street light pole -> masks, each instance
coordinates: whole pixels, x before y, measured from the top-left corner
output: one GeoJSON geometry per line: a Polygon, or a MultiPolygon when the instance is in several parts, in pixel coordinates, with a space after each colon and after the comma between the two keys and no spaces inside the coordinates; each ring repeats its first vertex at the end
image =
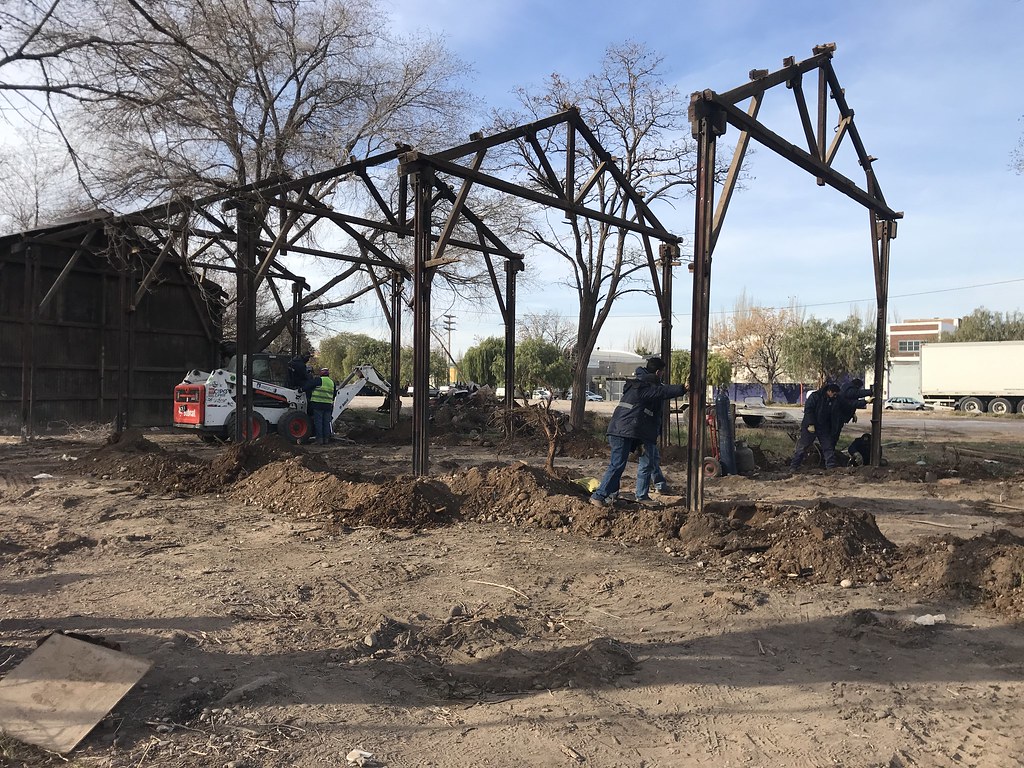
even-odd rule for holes
{"type": "MultiPolygon", "coordinates": [[[[455,326],[456,315],[446,314],[442,316],[443,318],[443,326],[447,333],[447,345],[446,352],[449,359],[454,359],[451,350],[451,333],[455,326]]],[[[447,384],[451,385],[453,383],[451,379],[451,364],[447,367],[449,371],[447,384]]]]}

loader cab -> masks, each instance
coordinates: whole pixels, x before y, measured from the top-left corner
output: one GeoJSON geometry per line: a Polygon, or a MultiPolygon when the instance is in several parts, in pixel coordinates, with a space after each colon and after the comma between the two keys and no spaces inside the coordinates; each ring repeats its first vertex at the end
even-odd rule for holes
{"type": "MultiPolygon", "coordinates": [[[[252,356],[253,378],[257,381],[261,381],[283,387],[288,387],[288,380],[287,365],[290,359],[287,355],[264,353],[257,353],[252,356]]],[[[225,369],[239,375],[244,374],[244,369],[239,371],[236,367],[240,359],[239,356],[232,355],[228,360],[225,369]]],[[[244,367],[244,358],[241,358],[242,363],[244,367]]]]}

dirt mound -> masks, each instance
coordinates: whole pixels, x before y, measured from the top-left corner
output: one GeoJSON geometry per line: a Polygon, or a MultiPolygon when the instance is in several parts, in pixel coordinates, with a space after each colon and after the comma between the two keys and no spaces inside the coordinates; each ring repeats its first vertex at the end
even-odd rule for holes
{"type": "Polygon", "coordinates": [[[133,428],[120,432],[113,432],[106,440],[104,446],[97,450],[96,453],[142,453],[163,452],[163,449],[151,441],[147,440],[141,429],[133,428]]]}
{"type": "Polygon", "coordinates": [[[226,446],[211,464],[207,472],[210,481],[219,485],[227,485],[269,464],[289,459],[303,454],[301,449],[275,435],[268,435],[262,439],[226,446]]]}
{"type": "Polygon", "coordinates": [[[357,525],[418,528],[450,524],[458,515],[458,501],[441,482],[421,478],[401,477],[379,483],[361,482],[357,475],[343,475],[310,466],[310,460],[302,454],[291,458],[267,463],[234,484],[230,492],[231,497],[242,499],[247,503],[283,512],[295,518],[319,521],[334,529],[357,525]]]}
{"type": "Polygon", "coordinates": [[[551,529],[562,528],[590,537],[611,537],[639,541],[655,541],[668,535],[679,526],[675,510],[669,507],[649,509],[622,502],[616,507],[596,507],[589,504],[589,491],[581,484],[568,477],[553,477],[542,469],[518,462],[510,465],[495,463],[480,465],[449,479],[451,490],[462,497],[463,516],[482,522],[504,522],[519,526],[532,526],[551,529]]]}
{"type": "Polygon", "coordinates": [[[145,439],[138,430],[129,430],[119,436],[115,434],[104,446],[86,455],[75,465],[74,470],[84,474],[144,482],[150,487],[159,491],[172,491],[197,494],[215,492],[261,467],[296,455],[298,449],[274,435],[251,442],[227,445],[213,461],[208,463],[183,453],[166,451],[157,445],[145,439]]]}
{"type": "Polygon", "coordinates": [[[928,539],[924,543],[907,547],[902,550],[902,558],[895,568],[903,580],[914,584],[927,595],[938,598],[951,598],[986,603],[1003,613],[1018,618],[1024,617],[1024,539],[1005,529],[1001,529],[970,539],[963,539],[950,535],[928,539]]]}
{"type": "Polygon", "coordinates": [[[588,510],[587,493],[582,486],[567,479],[551,476],[541,469],[517,462],[509,465],[492,463],[478,466],[452,478],[449,483],[453,492],[462,496],[462,510],[464,515],[482,522],[506,522],[518,525],[534,525],[544,528],[557,528],[565,526],[588,510]]]}
{"type": "Polygon", "coordinates": [[[822,501],[810,509],[746,503],[717,502],[705,505],[703,514],[691,515],[678,532],[683,550],[692,554],[718,553],[723,556],[741,554],[768,580],[802,579],[810,583],[837,582],[843,579],[881,581],[889,579],[888,566],[897,548],[880,531],[872,514],[839,508],[822,501]]]}
{"type": "Polygon", "coordinates": [[[194,491],[192,485],[195,478],[199,477],[207,465],[203,462],[185,454],[167,451],[143,437],[138,430],[129,430],[119,435],[115,432],[105,445],[85,455],[70,467],[70,472],[108,479],[140,481],[157,490],[171,490],[194,491]]]}

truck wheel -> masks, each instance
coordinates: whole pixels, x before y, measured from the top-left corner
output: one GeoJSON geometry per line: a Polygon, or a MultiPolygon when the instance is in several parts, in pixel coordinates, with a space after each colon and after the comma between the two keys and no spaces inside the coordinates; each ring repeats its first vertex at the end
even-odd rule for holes
{"type": "MultiPolygon", "coordinates": [[[[254,412],[248,429],[243,427],[243,439],[248,440],[253,440],[261,438],[267,434],[267,423],[265,418],[257,412],[254,412]]],[[[229,417],[226,423],[227,435],[227,440],[233,440],[235,433],[236,414],[232,413],[229,417]]]]}
{"type": "Polygon", "coordinates": [[[1014,412],[1011,404],[1006,398],[995,398],[989,402],[988,411],[993,414],[1000,415],[1008,414],[1014,412]]]}
{"type": "Polygon", "coordinates": [[[960,408],[963,412],[972,413],[981,413],[985,411],[984,403],[979,398],[971,397],[966,397],[960,403],[960,408]]]}
{"type": "Polygon", "coordinates": [[[756,428],[763,422],[764,416],[749,415],[745,415],[741,417],[744,423],[749,427],[756,428]]]}
{"type": "Polygon", "coordinates": [[[717,477],[722,476],[722,467],[720,461],[714,457],[705,457],[703,461],[703,473],[705,477],[717,477]]]}
{"type": "Polygon", "coordinates": [[[307,414],[297,410],[290,410],[281,417],[277,424],[277,430],[279,435],[290,442],[301,444],[312,435],[312,424],[307,414]]]}

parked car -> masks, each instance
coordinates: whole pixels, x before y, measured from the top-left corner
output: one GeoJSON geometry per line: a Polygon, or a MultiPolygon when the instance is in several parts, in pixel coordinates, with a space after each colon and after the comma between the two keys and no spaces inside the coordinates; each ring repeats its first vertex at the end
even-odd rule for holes
{"type": "Polygon", "coordinates": [[[918,399],[910,397],[893,397],[885,401],[884,406],[885,410],[923,410],[932,408],[925,403],[918,399]]]}
{"type": "MultiPolygon", "coordinates": [[[[602,401],[605,399],[600,394],[588,391],[586,393],[586,401],[602,401]]],[[[568,400],[573,400],[573,393],[572,389],[569,389],[566,396],[568,400]]]]}
{"type": "Polygon", "coordinates": [[[532,392],[531,399],[537,400],[558,399],[557,396],[552,397],[550,391],[547,389],[537,389],[532,392]]]}

